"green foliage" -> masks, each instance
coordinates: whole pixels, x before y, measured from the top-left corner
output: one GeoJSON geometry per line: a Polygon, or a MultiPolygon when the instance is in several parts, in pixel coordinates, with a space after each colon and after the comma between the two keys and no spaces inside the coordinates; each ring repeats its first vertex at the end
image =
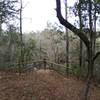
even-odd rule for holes
{"type": "Polygon", "coordinates": [[[32,59],[34,51],[35,51],[36,45],[36,41],[35,40],[31,38],[31,39],[28,40],[24,45],[24,57],[27,61],[28,60],[32,59]]]}
{"type": "MultiPolygon", "coordinates": [[[[70,8],[73,12],[76,17],[79,16],[79,11],[81,11],[81,19],[82,23],[81,23],[83,28],[88,28],[89,23],[88,20],[89,15],[88,17],[89,13],[89,10],[88,12],[89,8],[89,1],[87,0],[80,0],[80,2],[78,1],[76,1],[74,7],[70,7],[70,8]]],[[[100,1],[98,0],[93,0],[91,1],[92,5],[92,10],[91,8],[92,12],[92,21],[94,21],[95,20],[94,16],[96,16],[96,20],[98,20],[99,23],[100,17],[99,18],[100,10],[100,1]]],[[[75,24],[79,24],[79,20],[76,20],[75,24]]]]}
{"type": "Polygon", "coordinates": [[[48,61],[47,63],[48,63],[50,69],[57,71],[59,73],[64,75],[65,73],[66,75],[66,67],[63,65],[52,62],[48,61]]]}
{"type": "Polygon", "coordinates": [[[78,77],[78,75],[79,77],[81,73],[80,68],[79,66],[75,66],[75,65],[71,67],[72,73],[73,74],[78,77]]]}
{"type": "Polygon", "coordinates": [[[0,23],[2,23],[6,22],[11,19],[12,19],[17,16],[18,12],[18,10],[16,6],[16,4],[19,2],[16,0],[1,0],[0,3],[0,23]]]}
{"type": "MultiPolygon", "coordinates": [[[[2,36],[0,38],[1,38],[0,45],[0,68],[7,68],[7,69],[12,67],[16,67],[17,66],[13,64],[15,63],[19,63],[20,55],[20,45],[21,47],[20,35],[17,31],[15,27],[11,25],[7,30],[7,32],[3,32],[2,36]]],[[[24,42],[23,54],[24,58],[24,62],[34,59],[36,57],[35,54],[39,52],[38,51],[36,45],[36,41],[32,35],[31,38],[29,33],[26,37],[26,34],[24,38],[27,38],[28,35],[30,38],[26,39],[22,42],[24,42]]]]}

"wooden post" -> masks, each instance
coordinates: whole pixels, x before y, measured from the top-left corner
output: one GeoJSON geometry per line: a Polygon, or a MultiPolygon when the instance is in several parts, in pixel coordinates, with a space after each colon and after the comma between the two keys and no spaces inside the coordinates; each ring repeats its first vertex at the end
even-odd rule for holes
{"type": "Polygon", "coordinates": [[[53,68],[53,64],[51,62],[51,69],[50,67],[51,71],[53,68]]]}

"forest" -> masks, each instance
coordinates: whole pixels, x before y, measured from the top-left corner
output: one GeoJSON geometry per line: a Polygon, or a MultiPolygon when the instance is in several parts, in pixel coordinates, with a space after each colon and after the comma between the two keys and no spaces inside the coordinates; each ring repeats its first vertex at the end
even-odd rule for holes
{"type": "Polygon", "coordinates": [[[47,21],[45,29],[36,31],[23,32],[23,0],[1,0],[0,3],[0,100],[100,100],[100,0],[76,0],[72,7],[68,5],[69,0],[55,0],[55,8],[56,16],[59,22],[53,22],[47,21]],[[74,25],[69,20],[72,16],[73,21],[74,25]]]}

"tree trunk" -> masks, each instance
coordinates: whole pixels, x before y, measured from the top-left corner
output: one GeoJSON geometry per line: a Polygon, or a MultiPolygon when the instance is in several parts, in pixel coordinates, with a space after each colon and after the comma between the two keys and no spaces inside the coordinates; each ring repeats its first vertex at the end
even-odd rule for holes
{"type": "Polygon", "coordinates": [[[93,68],[94,64],[93,57],[93,51],[91,43],[90,45],[90,49],[89,47],[87,51],[88,57],[88,71],[87,78],[88,76],[87,81],[85,92],[84,99],[82,100],[88,100],[89,93],[89,89],[90,89],[93,76],[93,68]]]}
{"type": "MultiPolygon", "coordinates": [[[[68,77],[69,74],[69,39],[68,30],[65,26],[66,30],[66,73],[68,77]]],[[[67,21],[67,0],[65,0],[65,17],[67,21]]]]}
{"type": "MultiPolygon", "coordinates": [[[[79,17],[79,23],[80,25],[79,24],[80,27],[81,32],[82,30],[83,25],[82,20],[82,9],[81,4],[82,6],[82,0],[79,0],[79,9],[78,13],[79,17]]],[[[83,51],[83,44],[81,38],[80,41],[80,49],[79,62],[80,68],[80,72],[81,74],[82,65],[82,61],[83,61],[82,57],[83,51]]]]}
{"type": "Polygon", "coordinates": [[[82,64],[83,60],[82,57],[83,59],[83,44],[81,38],[80,40],[80,48],[79,61],[80,68],[80,72],[81,74],[82,68],[83,62],[82,64]]]}
{"type": "Polygon", "coordinates": [[[0,36],[1,38],[2,30],[2,25],[0,21],[0,36]]]}
{"type": "Polygon", "coordinates": [[[0,17],[0,38],[2,34],[2,14],[0,17]]]}
{"type": "Polygon", "coordinates": [[[64,25],[64,26],[72,31],[83,41],[87,48],[88,62],[88,79],[86,87],[84,100],[87,100],[90,87],[91,84],[91,80],[93,76],[93,65],[94,67],[93,56],[94,52],[93,51],[93,38],[92,23],[92,11],[91,13],[92,9],[92,4],[91,0],[89,0],[89,11],[88,9],[89,15],[89,19],[90,33],[90,41],[88,38],[84,33],[85,32],[78,29],[71,24],[66,20],[64,19],[61,13],[61,4],[60,0],[56,0],[56,5],[57,7],[56,11],[57,9],[57,16],[61,24],[64,25]]]}
{"type": "MultiPolygon", "coordinates": [[[[97,18],[96,13],[96,3],[95,1],[94,8],[95,8],[94,15],[94,32],[96,33],[96,22],[97,18]]],[[[94,44],[93,42],[94,48],[94,56],[95,54],[95,49],[96,39],[96,35],[95,33],[94,35],[94,44]]]]}
{"type": "Polygon", "coordinates": [[[40,59],[42,59],[42,55],[41,54],[42,50],[41,45],[41,39],[40,41],[40,59]]]}
{"type": "Polygon", "coordinates": [[[91,83],[93,76],[93,69],[94,63],[93,59],[94,55],[94,45],[93,47],[94,41],[94,36],[93,38],[94,35],[92,31],[92,26],[93,28],[92,24],[93,26],[92,19],[92,2],[93,1],[89,0],[89,12],[88,10],[89,14],[89,19],[90,33],[90,39],[89,48],[87,48],[88,62],[88,78],[85,92],[85,99],[83,100],[88,100],[89,91],[91,84],[91,83]]]}
{"type": "Polygon", "coordinates": [[[20,58],[19,62],[20,60],[19,64],[20,62],[19,67],[19,73],[21,73],[21,69],[23,66],[23,45],[22,32],[22,0],[20,0],[20,38],[21,42],[20,53],[20,58]]]}

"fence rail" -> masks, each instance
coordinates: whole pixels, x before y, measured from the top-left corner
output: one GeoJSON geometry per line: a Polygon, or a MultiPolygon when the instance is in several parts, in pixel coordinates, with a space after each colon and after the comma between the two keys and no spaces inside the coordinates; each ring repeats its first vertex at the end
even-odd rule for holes
{"type": "Polygon", "coordinates": [[[48,64],[49,69],[54,70],[61,74],[66,74],[66,66],[59,64],[49,61],[47,61],[47,66],[48,64]]]}
{"type": "Polygon", "coordinates": [[[54,70],[61,74],[66,74],[66,66],[61,64],[58,64],[48,60],[44,59],[43,60],[39,60],[29,61],[25,63],[26,62],[23,62],[23,66],[22,67],[18,67],[22,64],[18,63],[6,63],[6,68],[3,69],[5,70],[9,70],[7,71],[11,70],[15,71],[19,71],[19,68],[21,68],[21,72],[30,71],[35,69],[33,68],[40,69],[49,69],[54,70]]]}
{"type": "MultiPolygon", "coordinates": [[[[30,61],[26,63],[25,64],[24,62],[22,67],[18,67],[21,65],[18,63],[11,63],[13,64],[9,63],[6,63],[6,67],[5,67],[1,69],[0,70],[2,70],[2,69],[6,71],[21,72],[27,72],[25,71],[29,72],[35,69],[38,69],[36,70],[41,69],[47,69],[54,70],[59,73],[63,75],[66,75],[67,74],[66,70],[66,66],[61,64],[58,64],[48,60],[44,59],[42,60],[40,60],[30,61]]],[[[75,76],[79,77],[80,76],[80,72],[79,67],[69,67],[69,74],[75,75],[75,76]]],[[[98,79],[100,83],[100,74],[97,75],[96,73],[95,78],[97,81],[98,79]]],[[[86,69],[85,72],[81,72],[82,77],[84,77],[85,78],[87,74],[86,73],[86,69]]]]}

